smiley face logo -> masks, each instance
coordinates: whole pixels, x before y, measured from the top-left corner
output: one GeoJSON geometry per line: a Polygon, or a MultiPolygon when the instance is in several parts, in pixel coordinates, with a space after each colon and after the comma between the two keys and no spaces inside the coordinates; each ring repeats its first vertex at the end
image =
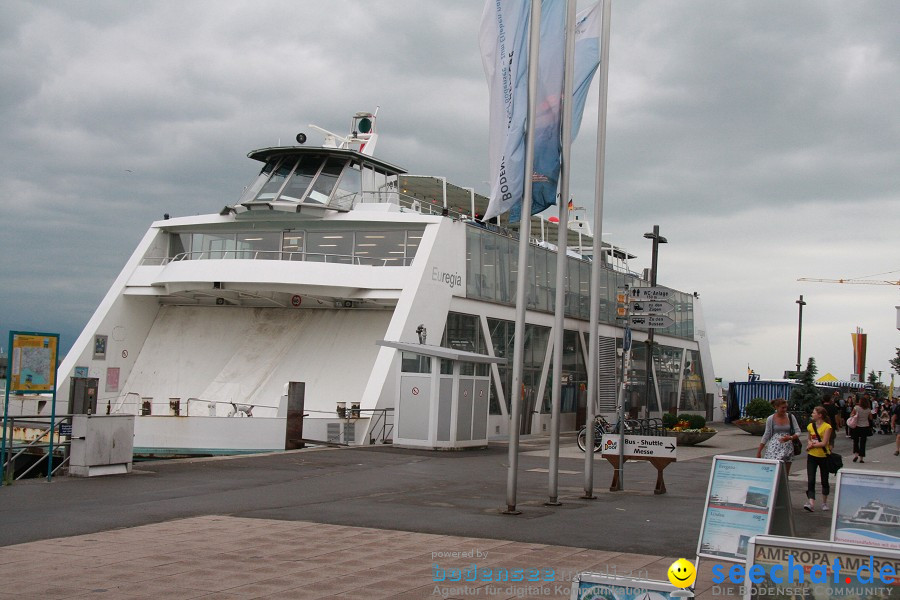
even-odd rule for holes
{"type": "Polygon", "coordinates": [[[678,588],[686,588],[692,585],[696,578],[696,570],[693,564],[684,558],[681,558],[674,562],[670,566],[667,572],[668,578],[672,585],[678,588]]]}

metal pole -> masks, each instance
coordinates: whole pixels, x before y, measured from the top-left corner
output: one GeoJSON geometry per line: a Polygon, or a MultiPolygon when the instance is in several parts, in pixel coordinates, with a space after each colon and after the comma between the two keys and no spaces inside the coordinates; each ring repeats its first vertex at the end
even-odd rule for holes
{"type": "Polygon", "coordinates": [[[516,508],[517,476],[519,440],[519,431],[521,415],[526,306],[526,293],[525,288],[528,270],[528,254],[530,234],[534,153],[534,123],[536,110],[535,93],[537,87],[540,21],[540,2],[532,2],[530,17],[528,80],[528,98],[525,165],[525,176],[519,234],[519,242],[518,263],[513,363],[509,432],[509,462],[507,484],[507,508],[503,514],[521,514],[516,508]]]}
{"type": "MultiPolygon", "coordinates": [[[[572,131],[572,96],[574,73],[574,39],[576,0],[568,0],[566,15],[566,37],[561,130],[561,171],[559,188],[558,213],[556,296],[554,327],[555,339],[553,362],[553,384],[551,402],[550,458],[548,487],[549,495],[547,505],[558,505],[558,475],[560,414],[564,345],[565,287],[568,258],[567,251],[569,182],[572,131]]],[[[585,450],[592,453],[592,447],[585,450]]]]}
{"type": "MultiPolygon", "coordinates": [[[[652,385],[652,370],[651,366],[652,360],[652,352],[654,341],[654,329],[650,328],[647,335],[646,344],[645,369],[646,371],[645,404],[649,415],[650,409],[650,392],[652,385]]],[[[652,237],[651,278],[651,286],[655,288],[657,280],[658,241],[659,235],[659,226],[654,224],[652,237]]]]}
{"type": "MultiPolygon", "coordinates": [[[[625,348],[625,339],[623,336],[623,341],[621,367],[621,382],[617,398],[617,423],[619,428],[617,481],[617,485],[616,490],[621,492],[624,488],[624,467],[625,461],[624,456],[625,434],[625,411],[626,391],[627,373],[630,367],[630,359],[629,354],[630,350],[625,348]]],[[[625,297],[629,299],[629,287],[626,283],[625,288],[625,297]]],[[[629,326],[626,321],[626,328],[629,326]]]]}
{"type": "MultiPolygon", "coordinates": [[[[2,449],[0,449],[0,486],[4,486],[6,479],[7,436],[8,419],[9,414],[9,395],[13,372],[13,342],[14,336],[12,331],[9,332],[8,358],[6,380],[5,394],[3,407],[2,440],[2,449]]],[[[10,454],[12,454],[12,446],[13,442],[11,432],[10,433],[10,454]]]]}
{"type": "Polygon", "coordinates": [[[802,328],[802,314],[803,308],[806,304],[803,299],[803,295],[800,295],[799,300],[795,301],[799,306],[798,338],[797,345],[797,359],[796,368],[798,373],[798,377],[801,370],[801,350],[802,328]]]}
{"type": "Polygon", "coordinates": [[[595,185],[594,228],[593,249],[591,271],[591,294],[589,340],[589,353],[586,428],[586,444],[584,474],[584,499],[593,499],[593,457],[594,435],[593,421],[595,416],[594,410],[599,394],[599,325],[602,261],[603,195],[604,189],[606,131],[610,21],[612,0],[601,0],[603,4],[602,29],[600,64],[601,72],[597,143],[597,167],[595,185]]]}

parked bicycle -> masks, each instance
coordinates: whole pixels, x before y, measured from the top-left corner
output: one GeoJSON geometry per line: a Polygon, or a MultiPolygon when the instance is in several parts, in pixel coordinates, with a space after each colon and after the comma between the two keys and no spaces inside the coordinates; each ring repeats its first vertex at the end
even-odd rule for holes
{"type": "MultiPolygon", "coordinates": [[[[601,414],[594,417],[594,452],[600,451],[602,434],[619,433],[618,421],[615,425],[610,424],[601,414]]],[[[581,451],[585,451],[586,445],[586,440],[587,424],[579,430],[576,440],[577,445],[581,451]]],[[[625,420],[625,434],[639,431],[641,427],[639,422],[632,420],[625,420]]]]}

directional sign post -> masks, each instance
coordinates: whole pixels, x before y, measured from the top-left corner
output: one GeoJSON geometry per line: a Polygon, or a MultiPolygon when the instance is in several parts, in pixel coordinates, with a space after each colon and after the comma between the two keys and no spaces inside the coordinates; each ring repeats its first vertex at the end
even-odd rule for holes
{"type": "Polygon", "coordinates": [[[646,301],[650,300],[663,301],[669,299],[673,293],[670,289],[661,287],[632,287],[630,290],[630,296],[631,300],[642,300],[646,301]]]}
{"type": "Polygon", "coordinates": [[[634,327],[659,328],[665,328],[674,324],[674,319],[664,315],[634,315],[629,317],[629,325],[634,327]]]}
{"type": "Polygon", "coordinates": [[[632,301],[630,304],[630,314],[635,315],[664,315],[674,311],[674,306],[668,302],[652,301],[632,301]]]}

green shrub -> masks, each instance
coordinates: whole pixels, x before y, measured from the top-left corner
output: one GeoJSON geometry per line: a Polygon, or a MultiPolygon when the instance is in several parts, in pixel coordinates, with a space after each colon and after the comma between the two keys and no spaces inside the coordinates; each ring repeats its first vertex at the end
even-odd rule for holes
{"type": "Polygon", "coordinates": [[[673,428],[679,420],[679,417],[669,413],[663,413],[662,418],[663,426],[666,428],[673,428]]]}
{"type": "Polygon", "coordinates": [[[744,411],[746,416],[751,418],[764,419],[776,411],[769,401],[763,398],[755,398],[747,404],[744,411]]]}
{"type": "Polygon", "coordinates": [[[691,429],[703,429],[706,425],[706,420],[703,415],[689,414],[687,415],[682,415],[682,420],[689,421],[691,429]]]}

